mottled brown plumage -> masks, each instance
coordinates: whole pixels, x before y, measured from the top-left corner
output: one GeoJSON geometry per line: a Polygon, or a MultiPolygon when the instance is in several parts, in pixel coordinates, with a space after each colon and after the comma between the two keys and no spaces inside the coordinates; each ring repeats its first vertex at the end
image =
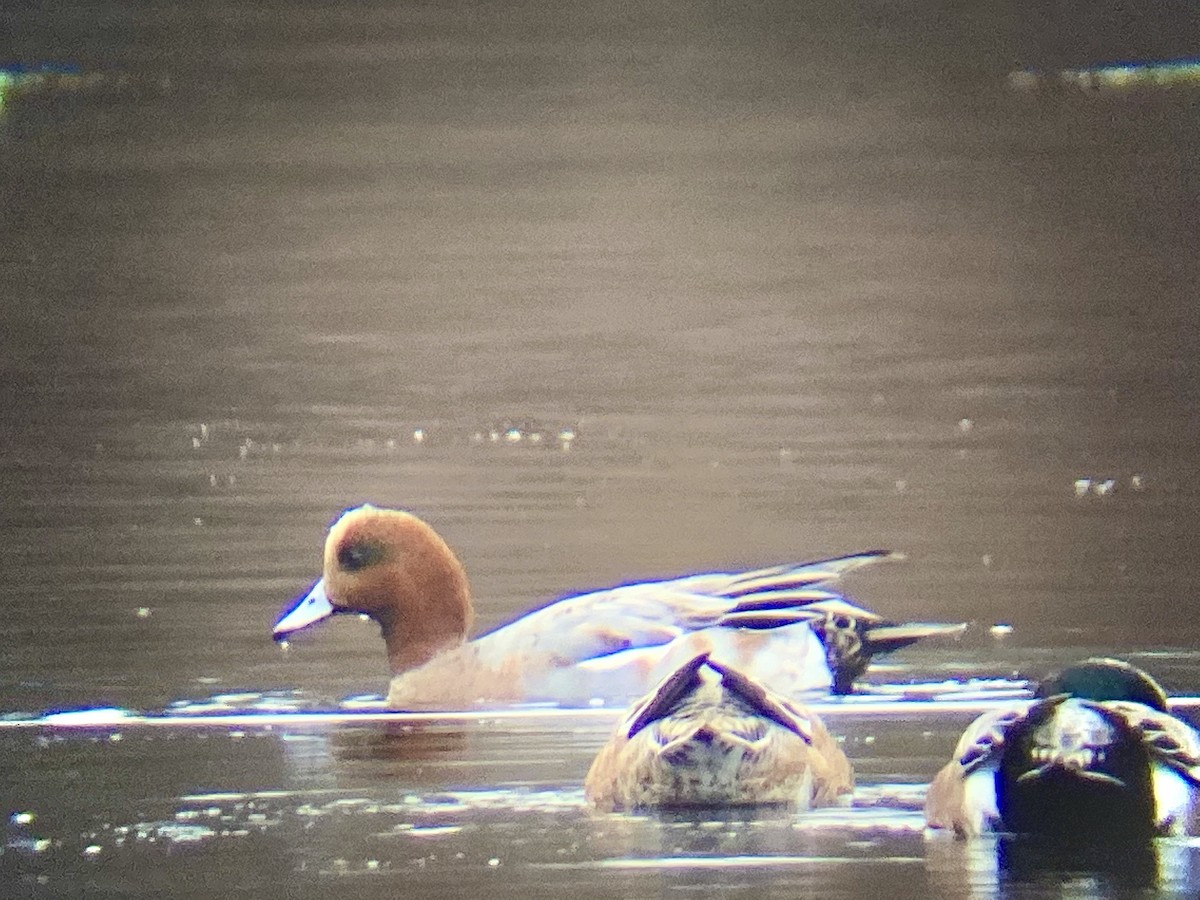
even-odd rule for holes
{"type": "Polygon", "coordinates": [[[848,759],[815,714],[771,691],[736,670],[726,667],[703,653],[682,665],[627,714],[595,759],[585,779],[585,796],[600,809],[781,804],[803,809],[832,805],[853,789],[853,771],[848,759]]]}

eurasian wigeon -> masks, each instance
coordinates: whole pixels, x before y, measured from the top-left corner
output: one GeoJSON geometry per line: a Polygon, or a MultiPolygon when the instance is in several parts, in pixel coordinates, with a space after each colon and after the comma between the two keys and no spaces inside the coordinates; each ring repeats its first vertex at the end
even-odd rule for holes
{"type": "Polygon", "coordinates": [[[660,581],[630,584],[561,599],[467,642],[473,611],[467,577],[456,555],[427,523],[407,512],[367,505],[346,511],[331,527],[325,543],[323,577],[283,612],[273,628],[277,641],[335,613],[363,613],[380,623],[393,675],[387,700],[391,707],[459,708],[483,702],[554,701],[567,705],[631,701],[697,654],[712,650],[720,659],[789,696],[811,691],[847,691],[875,654],[888,652],[930,635],[959,633],[966,625],[924,624],[894,625],[857,606],[829,587],[845,572],[888,556],[884,550],[741,573],[707,573],[660,581]]]}
{"type": "Polygon", "coordinates": [[[1188,724],[1170,714],[1162,687],[1144,671],[1115,659],[1088,659],[1039,684],[1035,701],[987,713],[974,720],[962,737],[951,761],[937,773],[927,793],[926,824],[968,837],[991,831],[1040,836],[1060,843],[1105,845],[1191,831],[1200,784],[1200,737],[1188,724]]]}
{"type": "Polygon", "coordinates": [[[703,653],[683,664],[629,711],[595,759],[584,781],[585,797],[600,810],[774,804],[803,809],[833,805],[853,790],[853,767],[817,715],[703,653]]]}

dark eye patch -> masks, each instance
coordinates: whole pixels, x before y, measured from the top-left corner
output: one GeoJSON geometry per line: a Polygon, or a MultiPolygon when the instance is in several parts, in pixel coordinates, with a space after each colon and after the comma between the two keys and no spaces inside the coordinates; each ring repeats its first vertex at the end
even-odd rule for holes
{"type": "Polygon", "coordinates": [[[383,553],[382,547],[372,542],[362,541],[348,541],[339,546],[337,553],[338,565],[342,570],[352,572],[358,571],[381,560],[383,553]]]}

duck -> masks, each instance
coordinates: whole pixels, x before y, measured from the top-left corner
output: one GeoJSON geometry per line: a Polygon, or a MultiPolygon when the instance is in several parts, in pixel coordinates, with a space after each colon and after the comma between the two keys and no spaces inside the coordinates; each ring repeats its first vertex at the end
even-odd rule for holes
{"type": "Polygon", "coordinates": [[[872,658],[929,636],[960,634],[966,624],[892,623],[848,600],[832,587],[846,572],[895,555],[881,550],[741,572],[712,572],[659,581],[632,583],[562,598],[468,641],[474,610],[464,565],[432,526],[412,512],[367,504],[346,510],[331,526],[325,541],[322,577],[279,614],[272,633],[278,642],[337,613],[358,613],[379,623],[393,675],[387,697],[389,707],[456,709],[515,702],[552,702],[567,706],[629,703],[700,652],[709,651],[786,694],[849,692],[872,658]]]}
{"type": "Polygon", "coordinates": [[[1037,836],[1060,842],[1098,846],[1190,832],[1200,790],[1200,737],[1191,726],[1169,712],[1166,692],[1148,673],[1122,660],[1092,657],[1068,667],[1038,684],[1032,702],[1016,703],[982,714],[964,731],[951,760],[934,777],[926,794],[925,819],[929,828],[953,830],[959,837],[974,837],[987,832],[1037,836]]]}
{"type": "Polygon", "coordinates": [[[801,810],[836,805],[851,793],[855,782],[852,764],[816,714],[703,652],[682,664],[628,711],[593,761],[584,780],[584,797],[600,811],[765,805],[779,805],[801,810]]]}

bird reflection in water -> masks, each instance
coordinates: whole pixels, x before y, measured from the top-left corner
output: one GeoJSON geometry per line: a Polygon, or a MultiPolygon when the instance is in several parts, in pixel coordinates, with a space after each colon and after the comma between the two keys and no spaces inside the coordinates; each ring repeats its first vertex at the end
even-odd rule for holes
{"type": "Polygon", "coordinates": [[[1044,842],[1024,836],[1002,836],[996,842],[997,866],[1001,880],[1021,883],[1062,882],[1065,877],[1081,884],[1091,884],[1098,891],[1134,889],[1173,889],[1196,883],[1188,871],[1190,855],[1185,843],[1167,838],[1106,845],[1076,845],[1044,842]]]}
{"type": "Polygon", "coordinates": [[[1004,886],[1071,885],[1097,897],[1137,890],[1195,891],[1200,885],[1200,878],[1187,839],[1157,838],[1118,844],[1084,846],[1045,841],[1031,836],[1000,835],[967,841],[949,839],[944,835],[935,835],[926,840],[925,860],[931,883],[944,896],[970,896],[979,891],[1004,891],[1004,886]]]}
{"type": "Polygon", "coordinates": [[[414,763],[451,761],[462,757],[466,742],[466,731],[442,726],[432,727],[402,723],[384,722],[368,727],[356,727],[333,731],[330,736],[334,758],[341,762],[384,762],[397,764],[396,772],[414,763]]]}
{"type": "Polygon", "coordinates": [[[610,860],[676,860],[685,858],[713,861],[724,859],[793,857],[803,839],[793,827],[795,811],[784,807],[766,805],[735,808],[654,810],[637,813],[593,813],[597,826],[589,836],[590,847],[602,858],[610,860]]]}
{"type": "Polygon", "coordinates": [[[302,778],[310,790],[355,787],[388,779],[423,790],[444,780],[444,767],[452,766],[466,755],[467,735],[462,729],[443,725],[431,726],[385,722],[307,732],[291,732],[281,735],[281,742],[292,776],[302,778]]]}

